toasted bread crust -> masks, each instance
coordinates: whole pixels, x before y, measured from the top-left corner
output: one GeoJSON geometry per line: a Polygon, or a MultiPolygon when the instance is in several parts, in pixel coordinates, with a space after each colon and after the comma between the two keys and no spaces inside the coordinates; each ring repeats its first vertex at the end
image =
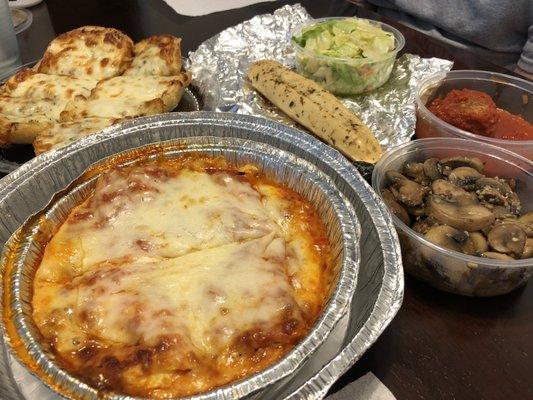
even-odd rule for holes
{"type": "Polygon", "coordinates": [[[57,124],[55,124],[41,131],[37,136],[33,142],[33,147],[36,154],[40,154],[52,149],[63,147],[73,142],[78,139],[95,133],[121,121],[118,119],[92,118],[57,124]]]}
{"type": "Polygon", "coordinates": [[[51,122],[44,119],[35,118],[24,120],[7,116],[0,115],[0,147],[4,147],[10,144],[30,144],[34,141],[38,134],[50,128],[54,124],[51,122]]]}
{"type": "Polygon", "coordinates": [[[24,68],[8,79],[5,83],[3,87],[4,92],[7,93],[12,92],[17,89],[20,83],[26,81],[36,74],[38,73],[33,70],[28,68],[24,68]]]}

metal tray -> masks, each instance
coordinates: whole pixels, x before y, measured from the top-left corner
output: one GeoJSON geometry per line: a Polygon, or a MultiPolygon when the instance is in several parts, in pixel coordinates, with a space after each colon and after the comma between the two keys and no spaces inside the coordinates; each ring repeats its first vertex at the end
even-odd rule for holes
{"type": "MultiPolygon", "coordinates": [[[[351,304],[350,312],[336,328],[322,347],[314,353],[300,369],[279,383],[251,396],[255,399],[278,398],[322,398],[332,383],[351,366],[378,337],[399,309],[403,294],[403,275],[398,240],[389,214],[384,206],[351,164],[337,152],[305,133],[268,120],[231,114],[211,113],[190,113],[150,117],[123,125],[120,133],[110,128],[97,135],[85,138],[69,147],[43,154],[0,181],[0,199],[20,185],[24,185],[27,178],[38,171],[47,163],[65,164],[65,155],[82,146],[89,147],[117,135],[127,135],[127,146],[132,147],[182,136],[203,134],[213,136],[237,136],[260,142],[267,143],[295,154],[313,163],[332,177],[339,191],[353,203],[364,230],[361,240],[362,260],[358,285],[351,304]],[[138,130],[156,128],[156,132],[150,135],[135,135],[138,130]]],[[[17,373],[16,380],[21,382],[28,398],[48,399],[39,382],[32,382],[29,373],[25,376],[17,366],[9,361],[4,350],[0,349],[0,386],[0,395],[6,399],[22,399],[22,395],[12,373],[17,373]]],[[[56,191],[63,189],[65,180],[72,179],[69,171],[65,168],[65,176],[58,176],[50,181],[56,191]]],[[[16,229],[8,215],[2,222],[7,231],[16,229]]],[[[4,243],[8,236],[4,234],[0,239],[4,243]]]]}

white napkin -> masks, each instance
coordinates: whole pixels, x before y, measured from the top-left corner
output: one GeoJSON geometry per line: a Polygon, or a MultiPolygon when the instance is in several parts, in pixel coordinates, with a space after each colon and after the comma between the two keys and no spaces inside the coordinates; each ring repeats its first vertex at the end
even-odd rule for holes
{"type": "Polygon", "coordinates": [[[264,2],[277,1],[275,0],[163,0],[179,14],[189,16],[199,16],[221,11],[244,7],[253,4],[264,2]]]}
{"type": "MultiPolygon", "coordinates": [[[[354,382],[351,383],[339,391],[328,397],[324,400],[396,400],[395,396],[388,389],[371,371],[354,382]]],[[[61,397],[40,382],[40,380],[31,374],[23,367],[10,355],[11,365],[16,382],[25,399],[54,400],[61,400],[61,397]]]]}
{"type": "Polygon", "coordinates": [[[368,373],[345,387],[331,396],[329,396],[324,400],[395,400],[395,396],[390,391],[372,372],[368,372],[368,373]]]}

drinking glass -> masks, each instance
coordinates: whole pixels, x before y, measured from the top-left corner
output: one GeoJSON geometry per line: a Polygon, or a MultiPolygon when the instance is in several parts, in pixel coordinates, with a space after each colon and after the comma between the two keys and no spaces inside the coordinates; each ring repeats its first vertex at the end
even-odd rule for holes
{"type": "Polygon", "coordinates": [[[11,12],[7,0],[0,0],[0,76],[6,75],[11,70],[21,65],[20,54],[11,16],[11,12]]]}

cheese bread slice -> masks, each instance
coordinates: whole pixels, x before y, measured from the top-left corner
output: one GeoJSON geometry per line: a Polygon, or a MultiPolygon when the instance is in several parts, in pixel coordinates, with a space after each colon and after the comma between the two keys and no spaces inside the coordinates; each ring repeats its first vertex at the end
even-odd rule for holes
{"type": "Polygon", "coordinates": [[[50,43],[37,67],[37,72],[55,75],[64,75],[89,78],[98,80],[120,75],[130,66],[133,55],[133,42],[129,37],[116,29],[93,26],[84,26],[60,35],[50,43]]]}
{"type": "Polygon", "coordinates": [[[121,76],[99,82],[88,99],[78,98],[68,103],[61,115],[61,121],[73,121],[92,117],[107,118],[116,118],[137,117],[157,114],[173,110],[180,101],[183,90],[190,82],[191,78],[189,74],[183,73],[176,76],[168,77],[146,76],[121,76]]]}
{"type": "Polygon", "coordinates": [[[7,117],[26,118],[30,118],[38,116],[42,116],[52,121],[59,120],[60,113],[62,112],[67,102],[66,100],[60,99],[55,100],[43,99],[37,100],[24,97],[11,97],[4,95],[0,95],[0,115],[7,117]]]}
{"type": "Polygon", "coordinates": [[[31,144],[39,133],[51,127],[54,122],[44,116],[37,115],[21,118],[22,117],[9,116],[0,114],[0,147],[6,146],[9,144],[31,144]]]}
{"type": "Polygon", "coordinates": [[[125,71],[124,75],[144,75],[167,76],[179,75],[182,66],[181,59],[181,39],[170,35],[156,35],[148,38],[136,43],[134,48],[135,56],[130,67],[125,71]]]}
{"type": "Polygon", "coordinates": [[[95,133],[120,121],[116,119],[100,118],[90,118],[83,120],[63,123],[55,124],[41,131],[33,142],[33,146],[36,154],[40,154],[49,150],[63,147],[81,138],[95,133]]]}
{"type": "Polygon", "coordinates": [[[5,95],[0,95],[0,144],[5,145],[9,143],[32,143],[38,133],[57,121],[67,101],[42,99],[39,100],[28,98],[9,97],[5,95]]]}
{"type": "Polygon", "coordinates": [[[378,141],[367,126],[332,94],[313,81],[305,78],[275,61],[263,60],[252,64],[248,71],[248,78],[251,82],[252,86],[291,118],[307,128],[317,136],[340,151],[353,161],[377,162],[381,156],[382,150],[378,141]]]}
{"type": "Polygon", "coordinates": [[[95,87],[98,81],[93,79],[79,78],[68,76],[49,75],[36,72],[30,69],[24,69],[8,79],[3,88],[3,94],[10,97],[23,97],[29,99],[43,99],[65,101],[72,99],[77,96],[89,97],[93,88],[95,87]]]}

